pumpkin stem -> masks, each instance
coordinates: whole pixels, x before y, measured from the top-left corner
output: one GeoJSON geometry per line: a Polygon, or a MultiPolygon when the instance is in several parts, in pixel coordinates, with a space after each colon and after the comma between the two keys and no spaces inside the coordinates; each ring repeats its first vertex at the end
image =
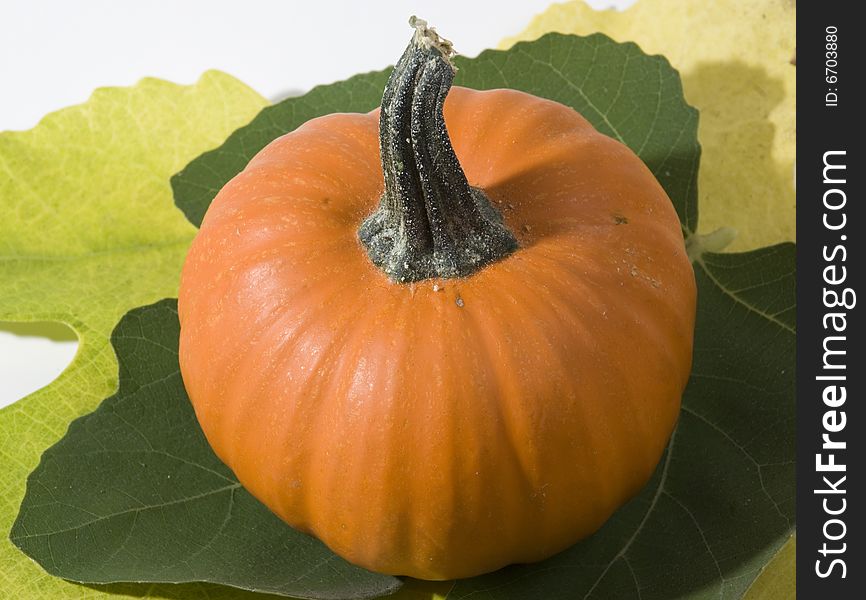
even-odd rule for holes
{"type": "Polygon", "coordinates": [[[412,17],[409,24],[416,28],[412,40],[393,70],[384,92],[380,116],[380,148],[385,184],[385,189],[378,208],[360,226],[359,237],[372,261],[393,281],[403,283],[437,277],[442,278],[465,277],[510,254],[518,248],[517,240],[504,224],[501,216],[481,190],[470,186],[451,145],[444,119],[443,106],[453,81],[455,68],[451,62],[454,51],[450,42],[439,37],[423,20],[412,17]]]}

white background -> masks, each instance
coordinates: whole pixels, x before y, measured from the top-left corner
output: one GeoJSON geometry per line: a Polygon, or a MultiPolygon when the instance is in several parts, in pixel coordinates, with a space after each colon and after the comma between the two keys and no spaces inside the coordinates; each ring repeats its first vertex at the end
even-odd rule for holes
{"type": "MultiPolygon", "coordinates": [[[[132,85],[146,75],[191,84],[207,69],[216,68],[234,75],[272,101],[309,90],[312,86],[344,79],[356,73],[381,69],[398,58],[409,38],[408,16],[415,14],[426,19],[464,55],[473,56],[486,48],[496,47],[502,38],[519,33],[536,13],[543,12],[551,0],[376,0],[304,0],[299,2],[270,0],[159,0],[146,2],[126,0],[0,0],[0,131],[30,129],[48,112],[85,101],[95,87],[132,85]]],[[[77,347],[74,334],[63,326],[48,324],[0,324],[0,408],[52,382],[72,359],[77,347]]],[[[626,7],[635,0],[586,0],[595,8],[626,7]]]]}

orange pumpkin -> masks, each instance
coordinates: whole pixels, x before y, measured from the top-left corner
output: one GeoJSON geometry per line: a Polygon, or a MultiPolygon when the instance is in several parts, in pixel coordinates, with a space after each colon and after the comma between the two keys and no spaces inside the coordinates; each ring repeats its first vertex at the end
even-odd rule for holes
{"type": "Polygon", "coordinates": [[[428,579],[460,578],[548,557],[598,529],[612,513],[647,483],[675,425],[691,362],[696,290],[678,219],[668,197],[643,163],[625,146],[595,131],[583,117],[564,105],[513,90],[475,91],[451,87],[450,46],[421,23],[386,88],[382,114],[334,114],[313,120],[268,145],[213,200],[184,265],[179,298],[181,370],[196,415],[213,449],[252,494],[289,524],[318,537],[343,558],[375,571],[428,579]]]}

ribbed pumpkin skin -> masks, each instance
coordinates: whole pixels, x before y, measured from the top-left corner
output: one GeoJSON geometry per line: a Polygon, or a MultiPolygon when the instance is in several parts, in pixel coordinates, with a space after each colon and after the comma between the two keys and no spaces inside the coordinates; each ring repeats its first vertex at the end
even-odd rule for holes
{"type": "Polygon", "coordinates": [[[651,477],[674,426],[691,363],[696,288],[676,214],[667,196],[643,163],[625,146],[601,134],[569,107],[512,90],[475,91],[454,87],[445,105],[445,118],[454,147],[471,185],[484,189],[521,243],[519,251],[467,278],[393,284],[369,260],[357,238],[358,225],[376,208],[384,186],[377,139],[378,114],[335,114],[313,120],[268,145],[214,199],[184,265],[179,297],[181,371],[195,411],[212,448],[252,494],[293,527],[312,533],[349,561],[379,572],[431,579],[465,578],[513,563],[542,560],[592,533],[651,477]]]}

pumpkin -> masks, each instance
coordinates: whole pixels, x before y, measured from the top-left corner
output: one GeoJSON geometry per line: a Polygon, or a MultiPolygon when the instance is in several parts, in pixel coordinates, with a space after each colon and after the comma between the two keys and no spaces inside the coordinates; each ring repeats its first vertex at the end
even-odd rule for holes
{"type": "Polygon", "coordinates": [[[668,197],[642,161],[625,146],[599,133],[571,107],[513,90],[475,91],[452,86],[451,45],[418,19],[412,41],[392,73],[379,111],[318,117],[267,145],[213,200],[184,264],[179,296],[180,369],[197,417],[214,452],[232,469],[245,488],[291,526],[314,535],[347,560],[377,572],[435,580],[474,576],[512,563],[542,560],[594,532],[649,480],[672,434],[691,363],[696,287],[678,219],[668,197]]]}

